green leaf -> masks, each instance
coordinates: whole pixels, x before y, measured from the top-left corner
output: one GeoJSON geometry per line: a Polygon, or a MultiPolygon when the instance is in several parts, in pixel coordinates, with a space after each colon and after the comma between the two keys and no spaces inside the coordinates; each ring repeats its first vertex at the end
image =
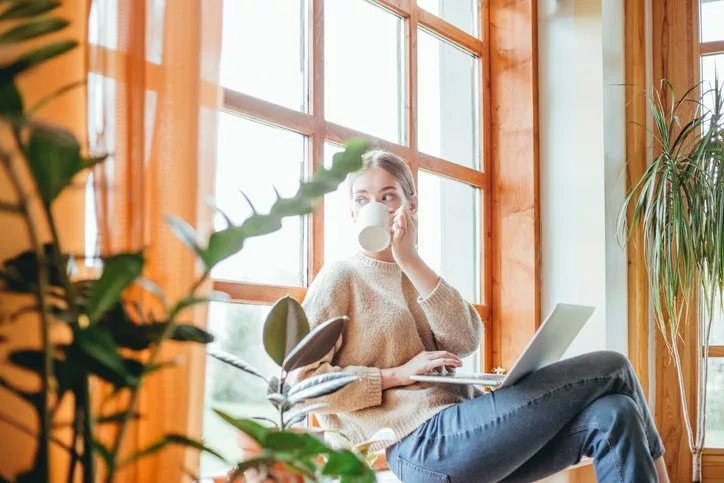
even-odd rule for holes
{"type": "Polygon", "coordinates": [[[366,466],[355,454],[348,450],[344,450],[337,452],[331,453],[322,471],[323,475],[356,475],[362,473],[366,466]]]}
{"type": "Polygon", "coordinates": [[[68,21],[60,18],[41,18],[17,26],[0,34],[0,44],[15,43],[35,38],[54,32],[61,30],[70,24],[68,21]]]}
{"type": "Polygon", "coordinates": [[[68,131],[44,126],[36,125],[31,131],[28,148],[28,163],[43,201],[48,207],[61,191],[71,184],[72,180],[84,167],[83,160],[80,155],[80,145],[72,133],[68,131]]]}
{"type": "Polygon", "coordinates": [[[51,43],[31,51],[23,55],[14,62],[8,66],[0,67],[0,81],[14,77],[26,70],[53,58],[61,55],[73,49],[78,46],[78,42],[73,40],[65,40],[51,43]]]}
{"type": "Polygon", "coordinates": [[[282,366],[286,372],[290,372],[295,369],[309,365],[321,359],[331,351],[341,336],[349,317],[341,316],[332,319],[316,327],[303,338],[289,353],[284,360],[282,366]]]}
{"type": "Polygon", "coordinates": [[[269,431],[266,440],[265,448],[280,451],[292,451],[299,450],[305,447],[307,443],[301,435],[296,433],[284,431],[269,431]]]}
{"type": "Polygon", "coordinates": [[[132,386],[136,382],[128,373],[127,367],[112,337],[109,333],[91,326],[89,328],[75,331],[72,349],[68,354],[77,355],[79,360],[75,361],[79,369],[93,373],[110,382],[116,387],[132,386]]]}
{"type": "Polygon", "coordinates": [[[207,353],[212,357],[218,360],[249,374],[260,378],[265,381],[267,381],[267,379],[257,371],[254,367],[242,360],[226,352],[214,350],[208,350],[207,353]]]}
{"type": "Polygon", "coordinates": [[[13,80],[4,81],[0,80],[0,118],[4,118],[15,119],[21,117],[23,113],[23,102],[22,97],[13,80]]]}
{"type": "Polygon", "coordinates": [[[214,336],[208,332],[200,328],[190,324],[179,324],[177,323],[172,331],[170,338],[175,341],[184,342],[193,342],[203,344],[208,344],[214,341],[214,336]]]}
{"type": "Polygon", "coordinates": [[[36,0],[17,0],[14,4],[5,10],[0,16],[0,20],[7,20],[34,17],[54,9],[60,6],[60,2],[56,1],[36,0]]]}
{"type": "Polygon", "coordinates": [[[256,214],[246,219],[243,223],[240,228],[247,238],[250,237],[256,237],[266,235],[277,231],[281,229],[281,218],[271,214],[266,215],[256,214]]]}
{"type": "Polygon", "coordinates": [[[285,427],[290,427],[294,425],[307,419],[310,414],[316,412],[329,406],[328,402],[309,405],[309,406],[291,416],[288,421],[285,421],[285,427]]]}
{"type": "Polygon", "coordinates": [[[237,419],[218,409],[213,408],[213,411],[220,417],[228,423],[238,429],[251,438],[264,448],[267,436],[270,431],[269,429],[249,419],[237,419]]]}
{"type": "Polygon", "coordinates": [[[212,267],[221,261],[236,253],[243,248],[243,243],[247,236],[242,227],[232,226],[213,233],[209,239],[207,251],[207,266],[212,267]]]}
{"type": "Polygon", "coordinates": [[[94,286],[87,306],[88,314],[91,323],[98,321],[120,298],[124,290],[135,280],[140,277],[144,263],[142,252],[116,254],[106,259],[102,275],[94,286]]]}
{"type": "MultiPolygon", "coordinates": [[[[4,261],[2,269],[0,272],[0,280],[4,280],[6,284],[6,290],[18,293],[29,293],[34,292],[37,284],[38,266],[36,254],[34,250],[27,250],[12,258],[4,261]]],[[[48,271],[48,284],[54,287],[61,287],[63,274],[61,270],[66,270],[69,258],[67,255],[62,255],[58,263],[45,263],[48,271]]],[[[49,243],[43,245],[44,256],[47,262],[52,260],[54,252],[54,246],[49,243]]]]}
{"type": "Polygon", "coordinates": [[[263,341],[266,352],[275,362],[281,366],[287,356],[294,348],[309,332],[309,324],[305,313],[299,302],[287,296],[276,302],[266,318],[263,329],[263,341]]]}
{"type": "MultiPolygon", "coordinates": [[[[99,416],[95,421],[96,424],[109,424],[107,423],[117,424],[121,423],[126,420],[127,416],[129,413],[127,410],[118,412],[103,416],[99,416]]],[[[141,414],[137,412],[133,412],[129,415],[131,420],[137,420],[141,418],[141,414]]]]}
{"type": "Polygon", "coordinates": [[[198,244],[197,235],[193,228],[183,219],[174,215],[166,215],[165,218],[171,229],[178,239],[195,252],[198,257],[208,269],[210,267],[207,252],[198,244]]]}
{"type": "Polygon", "coordinates": [[[93,450],[96,455],[100,456],[105,463],[107,468],[113,467],[113,457],[111,451],[107,448],[99,441],[94,439],[92,443],[93,450]]]}
{"type": "Polygon", "coordinates": [[[329,373],[313,377],[298,384],[291,389],[289,393],[289,405],[291,406],[307,400],[324,396],[331,394],[352,383],[358,380],[359,376],[353,374],[341,373],[329,373]]]}

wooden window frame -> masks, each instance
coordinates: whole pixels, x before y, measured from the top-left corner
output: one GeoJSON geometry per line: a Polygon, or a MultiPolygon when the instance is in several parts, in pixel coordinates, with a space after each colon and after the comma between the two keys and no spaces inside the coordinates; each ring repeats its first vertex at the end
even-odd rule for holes
{"type": "MultiPolygon", "coordinates": [[[[479,190],[480,223],[479,244],[480,304],[473,304],[483,320],[485,330],[490,335],[491,307],[493,296],[491,242],[492,206],[489,145],[490,122],[489,109],[490,93],[488,51],[484,35],[478,38],[419,7],[416,0],[366,0],[401,18],[404,23],[404,67],[405,79],[404,110],[407,144],[401,144],[381,139],[329,121],[325,119],[324,54],[325,29],[324,0],[309,0],[309,41],[308,72],[310,95],[309,112],[297,111],[241,92],[223,89],[223,111],[308,136],[310,166],[314,172],[324,163],[324,142],[340,144],[353,137],[369,138],[376,146],[392,151],[404,158],[410,167],[416,180],[419,170],[462,182],[479,190]],[[476,57],[479,71],[479,103],[480,121],[478,125],[480,170],[474,169],[421,152],[418,148],[417,129],[418,110],[417,89],[418,27],[423,27],[442,39],[476,57]]],[[[306,294],[306,288],[324,265],[324,207],[321,203],[307,221],[308,247],[304,285],[290,286],[223,280],[213,280],[213,290],[227,293],[233,302],[251,304],[270,304],[287,294],[301,301],[306,294]]],[[[487,1],[478,0],[479,33],[487,33],[487,1]]],[[[488,369],[492,366],[490,337],[485,337],[481,355],[481,367],[488,369]]]]}

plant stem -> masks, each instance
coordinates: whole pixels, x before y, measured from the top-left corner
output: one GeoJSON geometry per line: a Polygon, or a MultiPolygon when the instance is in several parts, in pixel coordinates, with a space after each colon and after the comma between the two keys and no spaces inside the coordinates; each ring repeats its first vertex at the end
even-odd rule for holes
{"type": "MultiPolygon", "coordinates": [[[[119,455],[121,443],[138,401],[141,386],[146,374],[145,370],[140,374],[136,384],[131,391],[131,395],[127,410],[121,422],[112,447],[106,482],[111,483],[114,481],[117,460],[119,455]]],[[[170,337],[175,327],[174,320],[175,316],[170,318],[162,334],[154,346],[145,367],[147,368],[153,366],[160,353],[161,347],[163,342],[170,337]]],[[[191,288],[189,295],[192,296],[209,276],[210,272],[207,268],[197,280],[191,288]]]]}
{"type": "MultiPolygon", "coordinates": [[[[96,474],[95,467],[96,460],[93,443],[93,421],[91,413],[90,382],[88,377],[84,377],[82,381],[81,394],[82,407],[80,409],[83,421],[83,454],[84,464],[83,483],[94,483],[96,474]]],[[[78,418],[78,413],[75,417],[78,418]]]]}
{"type": "Polygon", "coordinates": [[[53,361],[51,349],[49,314],[45,298],[48,288],[48,277],[45,254],[36,229],[32,221],[28,197],[24,191],[20,177],[16,170],[9,154],[0,151],[0,160],[16,193],[25,220],[29,238],[35,252],[37,269],[37,281],[35,296],[39,307],[41,340],[43,355],[43,365],[40,373],[41,381],[41,393],[39,413],[40,420],[38,438],[38,447],[34,465],[43,481],[50,481],[50,456],[49,447],[52,421],[48,412],[48,401],[50,389],[50,378],[53,374],[53,361]]]}

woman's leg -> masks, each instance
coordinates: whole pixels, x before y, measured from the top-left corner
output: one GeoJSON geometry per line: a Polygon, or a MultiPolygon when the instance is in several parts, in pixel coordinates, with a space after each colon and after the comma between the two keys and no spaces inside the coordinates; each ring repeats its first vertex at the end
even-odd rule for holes
{"type": "MultiPolygon", "coordinates": [[[[516,384],[446,409],[427,422],[389,451],[390,467],[407,483],[419,481],[462,481],[478,482],[503,480],[540,452],[557,435],[597,399],[610,394],[626,394],[633,400],[641,418],[642,429],[650,457],[657,458],[664,452],[641,390],[629,363],[623,355],[613,352],[596,352],[558,362],[533,373],[516,384]]],[[[580,451],[550,466],[553,470],[575,463],[581,455],[580,451]]],[[[645,477],[635,481],[647,481],[645,477]]]]}
{"type": "Polygon", "coordinates": [[[598,482],[654,482],[658,480],[654,463],[647,444],[642,416],[637,405],[630,396],[623,394],[610,394],[597,399],[587,407],[535,455],[502,481],[507,483],[536,481],[558,472],[579,461],[582,456],[592,457],[598,482]]]}

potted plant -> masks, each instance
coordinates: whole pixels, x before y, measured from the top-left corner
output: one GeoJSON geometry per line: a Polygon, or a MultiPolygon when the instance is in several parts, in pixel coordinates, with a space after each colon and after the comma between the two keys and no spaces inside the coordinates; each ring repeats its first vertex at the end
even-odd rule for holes
{"type": "Polygon", "coordinates": [[[390,430],[380,432],[369,441],[350,450],[335,450],[325,444],[318,429],[294,427],[306,422],[310,414],[326,407],[326,403],[306,404],[310,400],[331,394],[356,381],[358,376],[340,372],[319,375],[292,385],[287,378],[293,370],[315,363],[330,352],[340,337],[348,320],[346,316],[335,317],[311,330],[303,309],[297,301],[287,296],[276,302],[266,318],[263,329],[263,344],[267,354],[279,365],[279,375],[266,377],[248,363],[230,354],[209,349],[211,356],[265,382],[267,389],[267,399],[277,409],[278,421],[261,418],[238,419],[216,408],[215,413],[240,431],[240,442],[245,456],[229,474],[229,480],[235,482],[245,478],[250,481],[309,481],[318,482],[339,479],[343,481],[364,483],[376,480],[370,464],[375,458],[366,451],[373,442],[394,437],[390,430]]]}
{"type": "Polygon", "coordinates": [[[640,225],[644,238],[644,255],[655,319],[676,368],[684,422],[693,459],[693,481],[701,482],[701,462],[706,424],[706,389],[708,369],[709,340],[714,314],[714,304],[724,302],[724,287],[724,86],[717,79],[709,90],[697,85],[676,100],[671,83],[661,82],[668,94],[663,96],[657,92],[649,98],[649,109],[653,117],[654,154],[653,160],[624,202],[620,219],[624,224],[627,212],[632,214],[630,230],[640,225]],[[682,372],[681,345],[693,345],[697,369],[695,413],[698,423],[694,429],[690,418],[682,372]],[[691,300],[701,300],[700,327],[696,341],[683,338],[680,326],[687,321],[691,300]],[[703,88],[703,93],[692,100],[691,95],[703,88]],[[683,126],[680,119],[688,120],[683,126]]]}

